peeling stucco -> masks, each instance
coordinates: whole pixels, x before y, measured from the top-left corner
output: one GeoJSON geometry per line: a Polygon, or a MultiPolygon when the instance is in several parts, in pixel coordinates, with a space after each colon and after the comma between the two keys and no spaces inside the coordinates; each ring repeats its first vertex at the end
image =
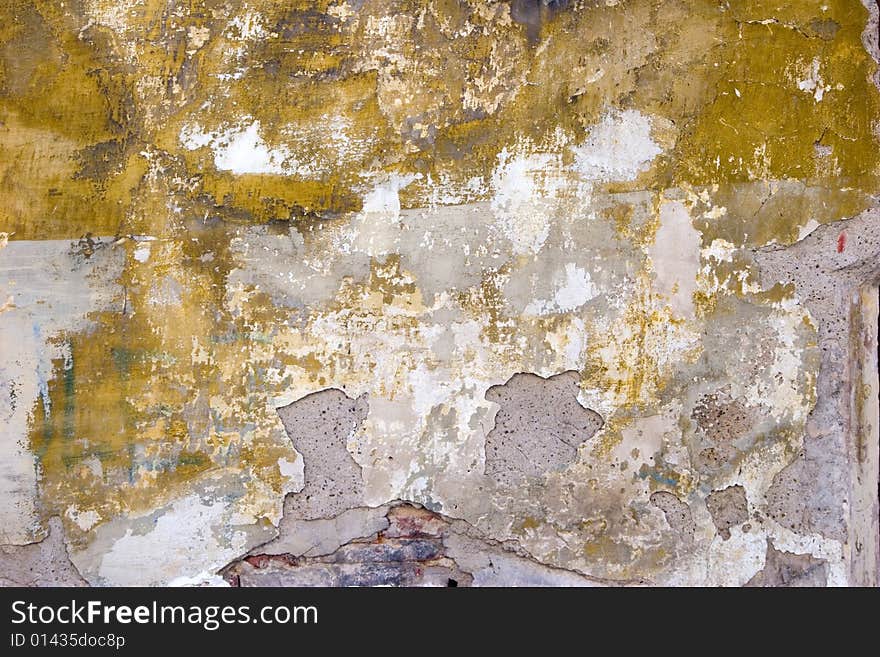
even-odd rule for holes
{"type": "Polygon", "coordinates": [[[572,2],[379,0],[322,2],[105,0],[11,0],[0,12],[0,544],[11,555],[63,550],[59,563],[92,585],[188,584],[293,585],[845,585],[877,582],[877,285],[880,238],[876,3],[856,0],[695,2],[577,0],[572,2]]]}

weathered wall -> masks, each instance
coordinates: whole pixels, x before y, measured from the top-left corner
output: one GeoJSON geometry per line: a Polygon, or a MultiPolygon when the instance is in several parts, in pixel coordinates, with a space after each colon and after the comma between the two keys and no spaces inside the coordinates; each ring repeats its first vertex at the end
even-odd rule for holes
{"type": "Polygon", "coordinates": [[[878,571],[877,281],[880,276],[878,5],[857,0],[452,0],[246,1],[240,0],[7,0],[0,16],[0,579],[17,583],[163,584],[174,583],[290,584],[807,585],[875,584],[878,571]]]}

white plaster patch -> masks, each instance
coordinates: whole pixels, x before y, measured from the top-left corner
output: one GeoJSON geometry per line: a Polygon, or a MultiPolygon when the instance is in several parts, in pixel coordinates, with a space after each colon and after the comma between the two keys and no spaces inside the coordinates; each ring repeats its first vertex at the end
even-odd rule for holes
{"type": "Polygon", "coordinates": [[[730,538],[724,541],[721,536],[715,536],[709,548],[705,578],[701,585],[708,586],[741,587],[764,567],[766,550],[766,539],[764,533],[753,531],[745,532],[738,526],[730,527],[730,538]]]}
{"type": "Polygon", "coordinates": [[[148,261],[151,254],[151,247],[149,242],[142,242],[138,244],[133,253],[133,258],[141,263],[145,263],[148,261]]]}
{"type": "Polygon", "coordinates": [[[342,2],[338,4],[334,4],[327,8],[327,14],[335,17],[342,21],[346,21],[357,14],[347,2],[342,2]]]}
{"type": "Polygon", "coordinates": [[[242,14],[233,16],[228,25],[224,35],[227,38],[246,41],[261,39],[268,35],[263,23],[263,17],[258,13],[253,11],[249,11],[242,14]]]}
{"type": "Polygon", "coordinates": [[[228,587],[231,585],[220,576],[212,573],[203,572],[193,576],[183,576],[175,578],[168,583],[168,587],[228,587]]]}
{"type": "Polygon", "coordinates": [[[187,53],[192,54],[197,51],[207,43],[211,35],[210,29],[206,27],[202,27],[191,25],[188,29],[187,34],[188,44],[187,53]]]}
{"type": "MultiPolygon", "coordinates": [[[[114,541],[111,549],[103,555],[97,573],[102,581],[124,586],[145,585],[167,585],[173,581],[192,581],[192,577],[200,579],[205,571],[217,570],[244,551],[247,545],[246,534],[231,529],[227,505],[221,502],[207,504],[196,493],[174,501],[170,508],[150,522],[151,530],[139,534],[129,526],[123,536],[114,541]],[[214,532],[215,527],[226,527],[225,536],[219,538],[214,532]]],[[[75,554],[71,556],[76,564],[79,555],[75,554]]]]}
{"type": "Polygon", "coordinates": [[[774,549],[795,554],[808,554],[818,559],[826,560],[827,587],[841,587],[848,586],[847,563],[844,557],[844,548],[840,541],[826,538],[818,534],[799,535],[787,529],[774,524],[772,528],[766,533],[772,538],[774,549]]]}
{"type": "Polygon", "coordinates": [[[399,242],[400,207],[399,191],[418,178],[414,175],[401,176],[392,175],[388,180],[378,183],[364,198],[361,212],[352,219],[349,231],[337,245],[345,253],[358,252],[373,256],[382,256],[395,251],[399,242]]]}
{"type": "Polygon", "coordinates": [[[535,299],[526,306],[525,311],[526,315],[546,315],[561,312],[568,312],[578,309],[599,294],[599,290],[593,283],[588,272],[574,263],[566,263],[562,280],[557,282],[557,286],[553,299],[535,299]]]}
{"type": "Polygon", "coordinates": [[[832,89],[831,85],[826,85],[820,73],[820,61],[816,57],[806,68],[802,74],[804,77],[797,82],[797,88],[802,91],[808,93],[813,96],[816,103],[821,102],[826,92],[832,89]]]}
{"type": "Polygon", "coordinates": [[[731,262],[734,254],[737,248],[734,244],[724,239],[715,238],[709,246],[701,250],[701,257],[705,260],[713,259],[719,262],[731,262]]]}
{"type": "Polygon", "coordinates": [[[655,237],[654,243],[649,249],[649,255],[653,264],[654,274],[654,289],[668,299],[673,311],[677,316],[691,318],[694,313],[693,294],[697,286],[697,277],[700,271],[701,243],[701,235],[692,225],[691,219],[685,204],[679,201],[664,201],[660,207],[660,225],[655,237]]]}
{"type": "Polygon", "coordinates": [[[498,163],[493,173],[491,184],[494,194],[490,205],[495,215],[498,232],[511,242],[516,254],[538,253],[548,238],[551,218],[548,204],[556,195],[564,183],[560,176],[561,170],[558,156],[545,153],[536,153],[528,155],[513,155],[505,149],[499,154],[498,163]]]}
{"type": "Polygon", "coordinates": [[[798,236],[797,241],[801,241],[808,236],[817,228],[821,225],[820,223],[813,218],[811,218],[806,224],[800,227],[798,236]]]}
{"type": "Polygon", "coordinates": [[[235,174],[265,174],[309,176],[312,172],[309,167],[297,162],[292,152],[285,146],[270,148],[261,137],[260,121],[254,121],[247,125],[231,127],[223,131],[210,133],[193,126],[186,126],[181,130],[180,137],[181,144],[190,150],[208,146],[213,152],[215,167],[219,170],[230,171],[235,174]]]}
{"type": "Polygon", "coordinates": [[[614,457],[619,462],[629,462],[631,467],[627,469],[637,472],[642,465],[653,466],[652,457],[660,451],[666,434],[677,431],[676,418],[660,414],[638,418],[621,430],[622,440],[614,449],[614,457]]]}
{"type": "Polygon", "coordinates": [[[79,511],[76,507],[71,507],[66,511],[66,515],[83,531],[88,531],[100,521],[101,517],[96,511],[92,510],[84,511],[79,511]]]}
{"type": "Polygon", "coordinates": [[[127,17],[132,10],[139,4],[140,0],[120,0],[110,3],[99,0],[87,0],[86,7],[92,19],[99,25],[116,30],[122,30],[126,28],[128,24],[127,17]]]}
{"type": "Polygon", "coordinates": [[[282,457],[278,462],[279,470],[282,476],[287,478],[292,485],[304,480],[304,463],[302,458],[298,458],[294,460],[290,460],[282,457]]]}
{"type": "Polygon", "coordinates": [[[810,400],[804,398],[802,386],[799,380],[802,375],[803,349],[798,346],[798,331],[805,317],[797,312],[776,312],[770,319],[778,340],[774,345],[772,362],[766,364],[765,376],[756,378],[747,392],[747,398],[760,399],[774,410],[779,417],[786,417],[796,422],[804,422],[811,407],[810,400]]]}
{"type": "Polygon", "coordinates": [[[473,176],[463,183],[457,183],[447,174],[440,172],[435,180],[429,173],[427,179],[428,196],[427,201],[428,207],[433,208],[439,205],[457,205],[475,201],[486,197],[487,184],[484,178],[480,176],[473,176]]]}
{"type": "Polygon", "coordinates": [[[597,125],[592,127],[588,137],[583,144],[572,148],[575,158],[575,170],[582,176],[590,180],[601,181],[630,181],[635,179],[639,173],[647,170],[655,158],[662,153],[662,148],[652,140],[650,119],[636,110],[626,110],[621,112],[612,110],[606,113],[597,125]]]}

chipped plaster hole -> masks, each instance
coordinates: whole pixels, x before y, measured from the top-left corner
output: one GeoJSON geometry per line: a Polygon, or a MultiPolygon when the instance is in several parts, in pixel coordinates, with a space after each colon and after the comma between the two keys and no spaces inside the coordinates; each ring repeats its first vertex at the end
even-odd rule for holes
{"type": "Polygon", "coordinates": [[[352,399],[339,389],[326,389],[306,396],[277,410],[287,433],[302,458],[304,471],[304,486],[302,490],[289,496],[285,503],[285,514],[296,518],[311,519],[337,515],[349,507],[360,505],[363,492],[362,470],[347,449],[348,440],[362,424],[367,414],[367,403],[365,398],[352,399]]]}
{"type": "Polygon", "coordinates": [[[578,402],[579,376],[577,372],[568,371],[545,379],[533,374],[515,374],[506,384],[494,386],[487,391],[486,399],[498,403],[500,407],[495,418],[495,428],[486,436],[486,473],[502,486],[514,486],[525,480],[541,477],[547,473],[563,469],[575,460],[578,446],[590,439],[603,425],[601,417],[593,411],[585,408],[578,402]]]}

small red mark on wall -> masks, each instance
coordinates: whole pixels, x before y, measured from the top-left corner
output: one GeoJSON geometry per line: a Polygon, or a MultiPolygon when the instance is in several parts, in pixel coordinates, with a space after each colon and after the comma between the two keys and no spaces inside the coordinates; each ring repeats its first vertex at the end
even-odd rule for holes
{"type": "Polygon", "coordinates": [[[837,253],[841,253],[845,250],[847,237],[845,231],[842,231],[839,235],[837,241],[837,253]]]}

